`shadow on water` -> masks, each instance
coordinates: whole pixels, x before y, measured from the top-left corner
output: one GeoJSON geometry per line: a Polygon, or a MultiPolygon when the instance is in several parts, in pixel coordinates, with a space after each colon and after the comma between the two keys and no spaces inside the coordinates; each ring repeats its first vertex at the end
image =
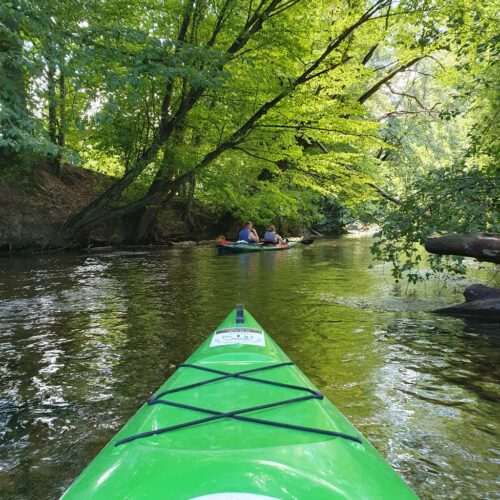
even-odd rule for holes
{"type": "Polygon", "coordinates": [[[383,265],[368,269],[370,239],[340,238],[285,252],[219,257],[208,247],[140,252],[116,252],[88,255],[63,255],[0,260],[0,440],[0,493],[3,498],[53,498],[60,493],[158,386],[165,380],[238,302],[244,303],[288,354],[424,498],[481,498],[494,496],[500,453],[498,445],[498,325],[432,315],[421,311],[459,300],[450,290],[441,295],[433,284],[417,289],[411,296],[393,293],[383,265]]]}

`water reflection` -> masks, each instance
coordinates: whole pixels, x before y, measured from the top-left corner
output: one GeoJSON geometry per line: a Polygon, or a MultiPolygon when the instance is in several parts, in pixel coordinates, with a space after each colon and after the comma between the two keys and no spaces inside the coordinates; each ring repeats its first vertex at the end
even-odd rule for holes
{"type": "Polygon", "coordinates": [[[458,299],[450,294],[438,295],[438,285],[419,288],[412,297],[394,293],[381,265],[368,270],[370,239],[336,239],[285,252],[219,257],[212,248],[16,258],[0,260],[0,439],[0,493],[5,498],[51,498],[57,496],[119,428],[237,302],[242,302],[253,312],[284,349],[387,458],[424,498],[486,497],[495,495],[495,476],[500,455],[496,442],[498,398],[498,342],[494,325],[426,314],[420,311],[458,299]]]}

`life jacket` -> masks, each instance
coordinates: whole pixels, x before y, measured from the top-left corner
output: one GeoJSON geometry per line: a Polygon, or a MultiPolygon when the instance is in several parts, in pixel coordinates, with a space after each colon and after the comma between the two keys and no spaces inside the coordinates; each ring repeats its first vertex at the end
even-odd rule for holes
{"type": "Polygon", "coordinates": [[[264,243],[275,244],[279,243],[277,239],[276,238],[276,233],[272,231],[267,231],[264,236],[264,240],[266,242],[264,243]]]}
{"type": "Polygon", "coordinates": [[[239,237],[237,238],[241,241],[245,241],[249,243],[253,242],[254,241],[249,238],[251,232],[250,229],[244,228],[239,232],[239,237]]]}

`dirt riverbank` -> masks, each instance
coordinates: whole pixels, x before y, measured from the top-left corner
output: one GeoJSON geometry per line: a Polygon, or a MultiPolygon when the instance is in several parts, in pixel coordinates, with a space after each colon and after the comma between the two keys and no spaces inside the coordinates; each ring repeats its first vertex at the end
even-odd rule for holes
{"type": "MultiPolygon", "coordinates": [[[[0,252],[44,251],[60,246],[58,239],[58,231],[66,219],[93,201],[114,179],[96,172],[72,166],[65,166],[60,178],[53,175],[48,166],[36,166],[25,178],[0,178],[0,252]]],[[[188,223],[185,219],[185,208],[182,203],[176,202],[162,212],[155,233],[155,243],[162,244],[185,240],[201,240],[214,238],[219,235],[222,228],[230,231],[236,222],[229,216],[216,218],[206,213],[198,207],[194,207],[194,224],[192,214],[188,223]]],[[[83,247],[101,245],[118,245],[124,243],[124,225],[116,221],[107,221],[105,224],[93,230],[85,241],[76,242],[70,246],[83,247]]]]}

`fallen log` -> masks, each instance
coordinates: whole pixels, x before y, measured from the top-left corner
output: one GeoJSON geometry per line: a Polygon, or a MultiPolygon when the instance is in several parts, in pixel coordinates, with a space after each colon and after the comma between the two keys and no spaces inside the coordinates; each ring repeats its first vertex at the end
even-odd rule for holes
{"type": "Polygon", "coordinates": [[[490,233],[463,233],[459,234],[449,234],[442,236],[428,237],[425,241],[424,247],[428,252],[440,255],[455,255],[467,257],[472,257],[478,260],[487,262],[500,263],[500,234],[490,233]]]}
{"type": "Polygon", "coordinates": [[[466,302],[464,303],[437,309],[431,312],[450,315],[475,317],[495,320],[500,322],[500,289],[493,288],[478,284],[475,284],[465,288],[464,295],[466,302]]]}

